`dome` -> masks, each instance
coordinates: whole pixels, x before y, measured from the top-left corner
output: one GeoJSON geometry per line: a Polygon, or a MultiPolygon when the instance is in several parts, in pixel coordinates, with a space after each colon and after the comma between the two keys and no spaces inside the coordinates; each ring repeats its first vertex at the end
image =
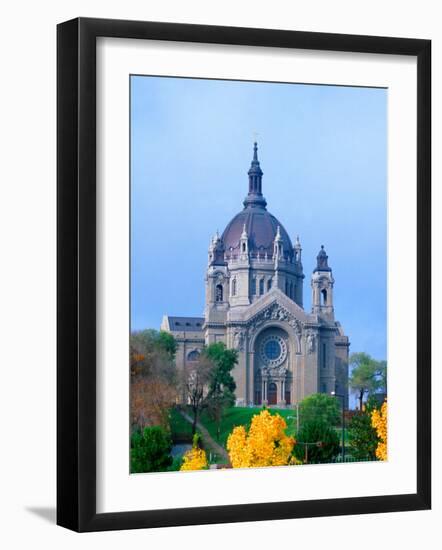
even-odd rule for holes
{"type": "Polygon", "coordinates": [[[244,209],[233,218],[224,230],[221,238],[227,258],[234,258],[238,255],[240,238],[245,226],[248,238],[248,247],[250,256],[255,258],[257,255],[273,257],[274,241],[278,231],[278,226],[282,241],[284,257],[291,259],[293,255],[293,247],[287,232],[281,223],[271,214],[266,209],[266,202],[262,194],[262,177],[263,173],[260,167],[257,154],[257,144],[255,141],[253,159],[248,173],[249,179],[249,191],[244,203],[244,209]]]}
{"type": "Polygon", "coordinates": [[[256,257],[258,253],[263,257],[267,252],[268,258],[273,256],[274,242],[277,232],[279,226],[285,258],[293,256],[293,249],[291,241],[285,229],[279,221],[263,207],[256,207],[246,206],[243,211],[237,214],[228,224],[223,233],[221,238],[223,242],[225,253],[228,258],[237,256],[239,252],[239,243],[244,225],[248,236],[248,246],[250,257],[256,257]]]}

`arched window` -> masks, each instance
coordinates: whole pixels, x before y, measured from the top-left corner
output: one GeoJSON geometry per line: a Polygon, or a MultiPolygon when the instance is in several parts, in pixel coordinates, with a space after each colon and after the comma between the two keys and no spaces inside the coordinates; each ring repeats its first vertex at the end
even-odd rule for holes
{"type": "Polygon", "coordinates": [[[223,287],[221,284],[217,284],[216,286],[215,293],[215,298],[216,302],[222,302],[223,300],[223,287]]]}
{"type": "Polygon", "coordinates": [[[254,278],[252,278],[251,283],[251,295],[256,295],[256,279],[254,278]]]}
{"type": "Polygon", "coordinates": [[[236,284],[236,279],[235,277],[232,281],[232,296],[236,296],[237,288],[236,289],[237,282],[236,284]]]}
{"type": "Polygon", "coordinates": [[[271,291],[270,290],[272,286],[272,279],[268,279],[267,284],[267,291],[271,291]]]}
{"type": "Polygon", "coordinates": [[[193,350],[188,353],[187,358],[188,361],[193,362],[198,360],[200,356],[200,352],[197,350],[193,350]]]}
{"type": "Polygon", "coordinates": [[[242,243],[242,252],[246,252],[246,244],[244,243],[242,243]]]}
{"type": "Polygon", "coordinates": [[[322,289],[321,292],[321,304],[325,306],[326,304],[327,306],[327,291],[326,289],[322,289]]]}
{"type": "Polygon", "coordinates": [[[287,279],[285,282],[285,294],[288,295],[289,295],[289,285],[287,279]]]}
{"type": "Polygon", "coordinates": [[[264,279],[260,279],[259,282],[259,294],[262,295],[264,294],[264,279]]]}

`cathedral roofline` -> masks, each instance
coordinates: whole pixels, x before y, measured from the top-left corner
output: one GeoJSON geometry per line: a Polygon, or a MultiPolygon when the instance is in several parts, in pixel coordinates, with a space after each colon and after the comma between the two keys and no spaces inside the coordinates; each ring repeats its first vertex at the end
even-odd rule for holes
{"type": "Polygon", "coordinates": [[[169,331],[184,332],[184,331],[191,332],[202,332],[205,319],[204,317],[171,316],[165,315],[163,318],[163,324],[167,323],[169,331]]]}

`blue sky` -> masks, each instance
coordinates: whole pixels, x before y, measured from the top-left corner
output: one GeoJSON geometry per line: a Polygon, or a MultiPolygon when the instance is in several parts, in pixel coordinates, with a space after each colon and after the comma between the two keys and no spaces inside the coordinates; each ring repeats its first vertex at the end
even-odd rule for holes
{"type": "Polygon", "coordinates": [[[282,222],[294,242],[298,233],[303,247],[304,283],[304,307],[309,312],[311,303],[310,278],[321,243],[326,247],[335,280],[334,299],[336,316],[351,339],[351,351],[366,351],[378,359],[386,359],[386,258],[387,90],[381,89],[132,76],[131,85],[131,329],[159,328],[163,314],[202,316],[204,305],[204,279],[209,241],[217,229],[221,232],[232,217],[241,210],[248,187],[247,172],[251,162],[254,133],[258,133],[259,157],[263,173],[263,192],[270,212],[282,222]]]}

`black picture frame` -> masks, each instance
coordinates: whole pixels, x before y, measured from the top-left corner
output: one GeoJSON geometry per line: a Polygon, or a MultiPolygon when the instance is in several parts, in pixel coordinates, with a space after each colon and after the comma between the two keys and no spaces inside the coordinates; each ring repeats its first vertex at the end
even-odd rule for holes
{"type": "Polygon", "coordinates": [[[57,176],[58,184],[57,213],[58,234],[57,247],[57,348],[57,524],[79,532],[294,518],[404,511],[429,509],[431,505],[431,280],[431,40],[331,34],[277,30],[82,18],[58,24],[57,33],[58,56],[57,61],[57,176]],[[417,492],[409,494],[299,501],[108,513],[96,513],[96,253],[96,37],[108,37],[286,48],[415,56],[417,60],[417,249],[417,492]]]}

